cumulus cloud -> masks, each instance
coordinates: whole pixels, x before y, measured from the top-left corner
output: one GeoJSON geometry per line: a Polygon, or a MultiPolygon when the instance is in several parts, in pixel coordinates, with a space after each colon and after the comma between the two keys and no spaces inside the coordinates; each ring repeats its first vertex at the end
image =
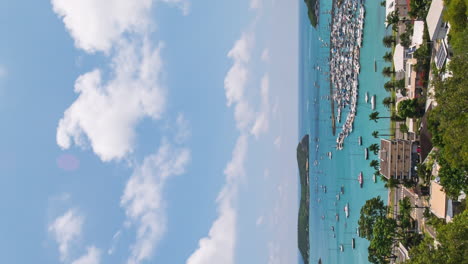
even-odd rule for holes
{"type": "Polygon", "coordinates": [[[75,92],[79,94],[78,98],[65,112],[59,123],[57,131],[57,144],[66,150],[73,143],[84,148],[87,144],[86,137],[94,152],[104,161],[123,158],[127,153],[132,152],[135,133],[134,129],[138,121],[146,116],[155,119],[160,118],[164,108],[166,91],[160,84],[160,78],[162,63],[160,56],[161,44],[154,49],[147,40],[139,44],[133,42],[123,41],[119,46],[119,50],[112,64],[112,79],[106,82],[102,81],[102,73],[99,69],[86,73],[77,79],[75,85],[75,92]]]}
{"type": "Polygon", "coordinates": [[[269,115],[270,110],[269,93],[269,77],[266,73],[262,78],[260,87],[261,103],[261,110],[257,114],[253,127],[252,126],[251,133],[257,138],[262,134],[268,131],[269,125],[269,115]]]}
{"type": "Polygon", "coordinates": [[[187,260],[186,264],[204,264],[217,263],[230,264],[234,263],[234,252],[236,240],[236,224],[237,216],[235,208],[235,203],[237,199],[238,191],[238,181],[245,175],[244,166],[248,145],[247,136],[241,135],[237,141],[233,152],[231,161],[229,162],[224,171],[226,178],[226,183],[217,198],[218,208],[218,216],[212,225],[207,236],[199,240],[198,248],[187,260]]]}
{"type": "Polygon", "coordinates": [[[175,175],[179,175],[184,173],[186,165],[190,159],[190,154],[189,149],[172,147],[168,142],[164,142],[156,153],[145,158],[141,166],[136,168],[127,183],[121,201],[121,205],[125,210],[128,222],[136,227],[137,232],[136,237],[136,242],[132,245],[131,255],[128,260],[128,264],[140,263],[144,260],[148,260],[152,255],[158,243],[166,231],[166,221],[165,203],[163,198],[162,191],[168,178],[175,175]]]}
{"type": "Polygon", "coordinates": [[[70,209],[64,214],[55,219],[49,226],[48,230],[54,237],[59,246],[60,260],[63,262],[69,259],[70,249],[71,245],[77,241],[81,237],[84,218],[76,209],[70,209]]]}
{"type": "Polygon", "coordinates": [[[251,0],[250,3],[250,9],[257,9],[261,8],[262,4],[262,0],[251,0]]]}
{"type": "Polygon", "coordinates": [[[87,253],[79,258],[72,262],[72,264],[99,264],[100,262],[101,253],[100,250],[93,246],[89,247],[88,246],[87,253]]]}
{"type": "Polygon", "coordinates": [[[190,138],[191,134],[190,125],[188,121],[182,113],[179,113],[176,120],[176,130],[175,137],[174,139],[176,143],[180,144],[187,141],[190,138]]]}

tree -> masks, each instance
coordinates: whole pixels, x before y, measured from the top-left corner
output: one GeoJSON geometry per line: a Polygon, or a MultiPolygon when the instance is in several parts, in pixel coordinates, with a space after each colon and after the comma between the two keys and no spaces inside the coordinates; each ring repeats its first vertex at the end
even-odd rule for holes
{"type": "Polygon", "coordinates": [[[427,167],[426,163],[420,163],[422,164],[418,164],[417,168],[417,172],[418,178],[422,180],[424,183],[428,184],[431,178],[432,174],[432,173],[431,169],[427,167]]]}
{"type": "Polygon", "coordinates": [[[420,116],[420,112],[418,109],[418,104],[417,99],[405,99],[407,100],[403,100],[398,103],[398,115],[403,118],[407,118],[408,117],[412,118],[415,117],[420,116]]]}
{"type": "Polygon", "coordinates": [[[421,243],[417,246],[412,248],[409,253],[409,254],[411,258],[407,261],[403,263],[410,264],[416,264],[439,263],[445,263],[441,261],[441,257],[434,245],[434,240],[429,236],[425,236],[425,237],[421,243]]]}
{"type": "Polygon", "coordinates": [[[395,103],[393,102],[395,101],[391,98],[393,97],[385,97],[382,101],[382,103],[385,107],[389,108],[391,104],[395,103]]]}
{"type": "Polygon", "coordinates": [[[396,27],[399,21],[399,13],[397,8],[396,10],[388,14],[386,21],[388,26],[392,25],[393,30],[395,31],[396,29],[396,27]]]}
{"type": "Polygon", "coordinates": [[[384,85],[384,89],[389,92],[393,90],[395,87],[395,82],[394,82],[391,80],[387,81],[384,85]]]}
{"type": "Polygon", "coordinates": [[[360,232],[359,235],[361,237],[366,238],[371,241],[373,237],[373,231],[374,225],[378,218],[382,218],[386,216],[387,208],[384,203],[380,196],[377,196],[366,201],[365,205],[361,208],[360,213],[360,218],[358,222],[360,232]]]}
{"type": "Polygon", "coordinates": [[[383,41],[384,46],[388,48],[392,47],[392,46],[395,42],[396,41],[394,37],[390,35],[391,36],[385,36],[382,41],[383,41]]]}
{"type": "Polygon", "coordinates": [[[387,118],[391,118],[389,117],[381,117],[379,116],[379,112],[377,111],[372,112],[369,116],[369,120],[374,120],[372,121],[377,122],[378,119],[387,118]]]}
{"type": "Polygon", "coordinates": [[[387,77],[389,77],[395,72],[390,68],[392,67],[384,67],[382,70],[382,74],[387,77]]]}
{"type": "Polygon", "coordinates": [[[369,165],[369,166],[375,168],[373,169],[378,170],[379,166],[379,164],[378,160],[372,160],[369,165]]]}
{"type": "Polygon", "coordinates": [[[408,126],[404,123],[403,123],[399,125],[399,129],[401,133],[405,134],[409,132],[409,130],[408,126]]]}
{"type": "Polygon", "coordinates": [[[399,181],[392,177],[389,177],[391,178],[387,180],[384,186],[384,187],[389,188],[394,188],[398,186],[399,182],[399,181]]]}
{"type": "Polygon", "coordinates": [[[374,131],[373,130],[372,135],[374,138],[378,138],[379,136],[379,132],[378,131],[374,131]]]}
{"type": "Polygon", "coordinates": [[[392,251],[392,247],[394,243],[394,236],[397,226],[396,220],[390,218],[382,217],[377,219],[374,225],[373,234],[373,238],[370,242],[369,249],[369,255],[374,255],[378,261],[372,263],[385,263],[384,261],[388,259],[393,256],[392,251]]]}
{"type": "Polygon", "coordinates": [[[408,48],[411,44],[412,42],[411,37],[411,33],[407,31],[401,34],[400,35],[400,44],[404,47],[408,48]]]}
{"type": "Polygon", "coordinates": [[[468,192],[468,177],[466,171],[460,170],[462,169],[454,168],[450,167],[449,163],[444,160],[439,158],[439,165],[441,166],[438,176],[440,177],[441,183],[443,187],[445,192],[449,197],[453,198],[457,198],[460,194],[461,191],[468,192]]]}
{"type": "Polygon", "coordinates": [[[411,0],[410,3],[410,9],[408,12],[409,16],[414,19],[425,19],[427,15],[428,10],[430,5],[430,1],[428,0],[411,0]]]}
{"type": "Polygon", "coordinates": [[[393,57],[391,52],[386,52],[384,56],[383,55],[383,59],[387,62],[391,62],[393,58],[393,57]]]}
{"type": "Polygon", "coordinates": [[[374,143],[375,144],[371,144],[369,147],[370,152],[371,151],[376,155],[377,155],[380,148],[380,146],[378,144],[374,143]]]}

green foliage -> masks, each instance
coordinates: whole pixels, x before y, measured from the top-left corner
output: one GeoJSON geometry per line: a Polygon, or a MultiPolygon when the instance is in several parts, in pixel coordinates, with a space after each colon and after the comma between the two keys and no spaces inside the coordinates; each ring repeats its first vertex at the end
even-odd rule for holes
{"type": "Polygon", "coordinates": [[[391,76],[394,72],[391,67],[384,67],[382,70],[382,74],[387,77],[391,77],[391,76]]]}
{"type": "Polygon", "coordinates": [[[426,17],[430,6],[431,0],[411,0],[410,3],[410,10],[408,13],[411,18],[416,19],[425,19],[426,17]]]}
{"type": "Polygon", "coordinates": [[[380,148],[380,146],[378,144],[374,143],[373,145],[372,143],[369,147],[370,152],[371,150],[376,156],[378,152],[380,148]]]}
{"type": "Polygon", "coordinates": [[[386,21],[388,26],[392,25],[392,29],[395,31],[397,27],[399,20],[399,13],[397,8],[396,10],[388,14],[386,21]]]}
{"type": "Polygon", "coordinates": [[[444,263],[445,264],[468,264],[468,259],[465,257],[468,256],[468,212],[466,209],[464,212],[454,218],[452,222],[445,225],[441,225],[437,230],[437,240],[440,244],[435,248],[433,239],[427,236],[424,239],[418,246],[412,248],[409,252],[411,259],[404,263],[411,264],[444,263]]]}
{"type": "Polygon", "coordinates": [[[310,190],[308,182],[309,172],[306,164],[307,164],[309,157],[309,135],[305,135],[300,142],[297,147],[297,160],[299,171],[300,180],[301,188],[301,193],[299,209],[298,218],[298,247],[301,254],[303,258],[304,263],[308,264],[309,262],[309,204],[310,190]]]}
{"type": "Polygon", "coordinates": [[[372,135],[374,138],[378,138],[379,134],[379,132],[378,131],[374,131],[373,130],[372,135]]]}
{"type": "Polygon", "coordinates": [[[382,41],[384,45],[384,46],[389,48],[393,46],[392,45],[395,43],[395,39],[394,37],[390,35],[391,36],[385,36],[382,41]]]}
{"type": "Polygon", "coordinates": [[[386,260],[392,256],[392,246],[394,242],[393,238],[397,227],[397,223],[394,219],[383,217],[379,217],[381,218],[376,219],[373,230],[373,238],[370,242],[369,249],[369,261],[372,263],[385,263],[386,260]],[[370,257],[371,254],[374,257],[370,257]]]}
{"type": "Polygon", "coordinates": [[[468,192],[468,177],[465,171],[457,168],[453,168],[443,159],[439,158],[439,163],[441,167],[439,170],[439,175],[441,182],[441,184],[444,188],[444,190],[449,197],[453,198],[457,198],[461,191],[468,192]]]}
{"type": "Polygon", "coordinates": [[[360,213],[360,218],[358,222],[360,233],[360,237],[367,238],[368,240],[372,240],[374,235],[373,236],[373,231],[374,225],[378,218],[382,218],[386,216],[387,208],[384,203],[380,196],[377,196],[366,201],[365,205],[361,208],[360,213]]]}
{"type": "Polygon", "coordinates": [[[386,52],[384,56],[382,58],[387,62],[391,62],[393,58],[392,53],[390,52],[386,52]]]}
{"type": "Polygon", "coordinates": [[[417,170],[417,174],[419,179],[426,184],[429,184],[430,180],[431,180],[432,172],[430,167],[426,167],[428,166],[424,163],[422,163],[418,165],[417,170]]]}
{"type": "Polygon", "coordinates": [[[400,44],[404,47],[408,48],[411,44],[412,42],[411,38],[412,36],[411,32],[407,31],[401,34],[400,35],[400,44]]]}
{"type": "Polygon", "coordinates": [[[375,168],[373,169],[378,170],[379,166],[379,161],[377,160],[372,160],[369,165],[369,166],[375,168]]]}
{"type": "Polygon", "coordinates": [[[399,117],[405,118],[410,117],[408,118],[418,117],[422,116],[422,111],[420,111],[417,99],[409,99],[401,101],[398,104],[398,109],[397,109],[399,117]]]}
{"type": "Polygon", "coordinates": [[[317,23],[318,23],[316,13],[316,8],[317,0],[304,0],[305,3],[307,7],[308,11],[308,17],[310,22],[313,27],[316,27],[317,23]]]}
{"type": "Polygon", "coordinates": [[[401,133],[405,133],[404,134],[409,132],[409,130],[408,126],[404,123],[399,125],[399,129],[401,133]]]}

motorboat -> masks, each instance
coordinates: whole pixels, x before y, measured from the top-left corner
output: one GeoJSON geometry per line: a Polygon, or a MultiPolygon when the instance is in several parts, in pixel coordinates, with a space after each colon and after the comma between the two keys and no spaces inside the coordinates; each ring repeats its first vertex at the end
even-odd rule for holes
{"type": "Polygon", "coordinates": [[[355,249],[355,240],[353,237],[352,240],[351,244],[353,249],[355,249]]]}
{"type": "Polygon", "coordinates": [[[347,219],[348,217],[349,219],[349,203],[347,203],[344,208],[345,214],[347,219]]]}
{"type": "Polygon", "coordinates": [[[371,98],[371,106],[372,110],[375,110],[375,97],[377,96],[373,95],[371,98]]]}
{"type": "Polygon", "coordinates": [[[374,172],[373,177],[373,182],[376,183],[376,174],[374,172]]]}
{"type": "Polygon", "coordinates": [[[340,190],[341,194],[344,194],[344,185],[342,185],[340,190]]]}
{"type": "Polygon", "coordinates": [[[358,177],[358,181],[361,189],[363,186],[363,174],[361,171],[358,177]]]}
{"type": "Polygon", "coordinates": [[[368,160],[368,148],[365,148],[365,160],[368,160]]]}
{"type": "Polygon", "coordinates": [[[362,136],[359,136],[358,139],[358,144],[361,145],[362,145],[362,136]]]}
{"type": "Polygon", "coordinates": [[[343,252],[344,251],[344,247],[343,244],[340,244],[340,251],[343,252]]]}
{"type": "Polygon", "coordinates": [[[369,97],[368,96],[368,92],[366,92],[365,95],[365,102],[368,103],[369,97]]]}

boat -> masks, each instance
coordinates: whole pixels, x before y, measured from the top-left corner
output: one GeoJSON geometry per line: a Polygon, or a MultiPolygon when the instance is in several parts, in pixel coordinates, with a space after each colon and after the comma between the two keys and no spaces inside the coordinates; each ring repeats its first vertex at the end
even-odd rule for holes
{"type": "Polygon", "coordinates": [[[368,160],[368,148],[365,148],[365,160],[368,160]]]}
{"type": "Polygon", "coordinates": [[[358,139],[358,144],[361,145],[362,145],[362,136],[359,136],[358,139]]]}
{"type": "Polygon", "coordinates": [[[318,263],[318,264],[322,264],[322,262],[321,258],[319,258],[318,263]]]}
{"type": "Polygon", "coordinates": [[[341,243],[340,245],[340,251],[343,252],[344,251],[344,247],[341,243]]]}
{"type": "Polygon", "coordinates": [[[365,101],[367,104],[369,99],[368,96],[368,92],[366,92],[365,95],[365,101]]]}
{"type": "Polygon", "coordinates": [[[353,249],[355,249],[355,240],[353,237],[352,240],[351,244],[353,249]]]}
{"type": "Polygon", "coordinates": [[[344,194],[344,185],[342,185],[340,190],[341,194],[344,194]]]}
{"type": "Polygon", "coordinates": [[[339,200],[340,200],[340,196],[339,192],[336,196],[336,199],[339,200]]]}
{"type": "Polygon", "coordinates": [[[374,172],[373,177],[373,182],[376,183],[376,174],[374,172]]]}
{"type": "Polygon", "coordinates": [[[347,219],[348,217],[349,219],[349,203],[347,203],[344,208],[345,214],[347,219]]]}
{"type": "Polygon", "coordinates": [[[327,152],[327,154],[326,155],[330,158],[328,159],[332,159],[332,152],[327,152]]]}
{"type": "Polygon", "coordinates": [[[339,214],[337,212],[335,216],[337,223],[339,220],[339,214]]]}
{"type": "Polygon", "coordinates": [[[360,188],[364,187],[363,186],[363,174],[361,171],[358,177],[358,181],[360,185],[360,188]]]}
{"type": "Polygon", "coordinates": [[[360,232],[359,227],[356,227],[356,233],[359,237],[360,236],[360,232]]]}
{"type": "Polygon", "coordinates": [[[374,72],[377,72],[377,65],[375,57],[374,58],[374,72]]]}
{"type": "Polygon", "coordinates": [[[323,192],[326,193],[327,193],[327,187],[325,186],[323,186],[323,192]]]}
{"type": "Polygon", "coordinates": [[[335,231],[334,226],[331,226],[331,230],[334,232],[335,231]]]}
{"type": "Polygon", "coordinates": [[[371,106],[372,110],[375,110],[375,97],[377,96],[373,95],[371,98],[371,106]]]}

